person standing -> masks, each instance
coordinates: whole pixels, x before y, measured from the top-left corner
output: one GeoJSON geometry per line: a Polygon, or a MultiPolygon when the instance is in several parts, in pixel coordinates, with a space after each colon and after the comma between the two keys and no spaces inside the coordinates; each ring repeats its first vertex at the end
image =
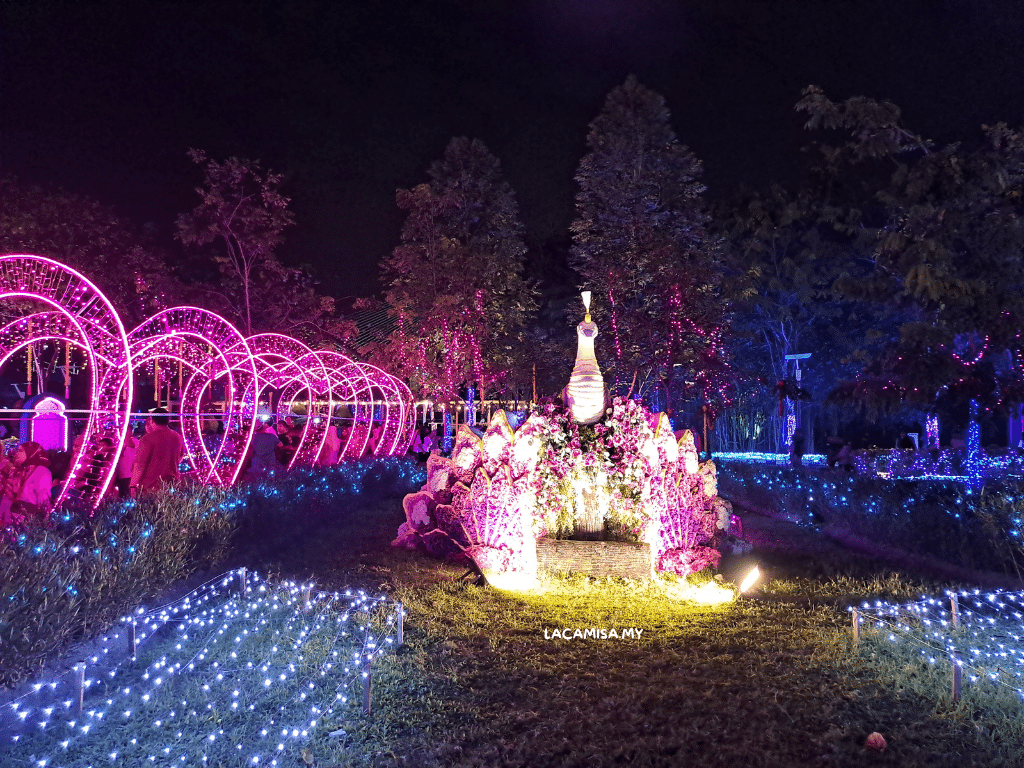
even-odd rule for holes
{"type": "Polygon", "coordinates": [[[176,482],[179,478],[179,466],[184,453],[184,442],[181,436],[169,428],[170,418],[166,408],[155,408],[146,423],[146,434],[139,440],[131,476],[130,491],[133,497],[142,491],[158,490],[164,482],[176,482]]]}
{"type": "Polygon", "coordinates": [[[273,424],[267,424],[254,435],[250,443],[249,452],[249,463],[247,475],[247,479],[257,481],[267,476],[276,469],[280,469],[280,463],[277,457],[281,444],[281,440],[273,424]]]}
{"type": "Polygon", "coordinates": [[[50,509],[52,478],[46,453],[40,444],[30,441],[18,447],[10,457],[10,465],[5,468],[2,499],[0,499],[0,527],[32,517],[41,517],[50,509]]]}
{"type": "Polygon", "coordinates": [[[123,499],[130,497],[131,477],[138,445],[138,441],[130,430],[126,436],[117,465],[115,483],[119,497],[123,499]]]}
{"type": "Polygon", "coordinates": [[[322,466],[332,466],[338,463],[338,458],[341,446],[341,440],[338,431],[339,427],[333,423],[330,423],[327,429],[323,445],[317,462],[322,466]]]}

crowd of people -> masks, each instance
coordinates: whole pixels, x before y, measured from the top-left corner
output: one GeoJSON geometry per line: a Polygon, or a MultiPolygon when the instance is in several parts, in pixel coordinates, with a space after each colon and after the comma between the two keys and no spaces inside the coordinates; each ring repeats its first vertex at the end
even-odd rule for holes
{"type": "MultiPolygon", "coordinates": [[[[89,453],[81,458],[86,469],[78,478],[77,483],[88,483],[101,476],[112,460],[117,445],[111,437],[102,437],[91,447],[84,446],[84,436],[80,434],[73,441],[69,451],[47,450],[35,441],[24,442],[0,460],[0,528],[36,517],[45,517],[72,467],[72,461],[85,450],[89,453]]],[[[153,411],[138,434],[129,433],[117,461],[115,476],[107,495],[128,498],[143,492],[159,489],[163,483],[176,481],[179,477],[179,466],[184,453],[184,441],[180,435],[169,427],[170,415],[165,409],[159,408],[153,411]]]]}
{"type": "MultiPolygon", "coordinates": [[[[117,446],[111,437],[103,437],[87,448],[80,433],[67,451],[47,450],[37,442],[24,442],[0,460],[0,529],[34,517],[44,517],[59,493],[73,462],[84,450],[89,453],[81,458],[87,469],[79,475],[78,483],[90,482],[101,476],[112,460],[117,446]]],[[[180,466],[185,454],[184,439],[170,425],[171,415],[165,408],[155,408],[140,429],[129,433],[117,458],[114,478],[107,497],[131,498],[180,480],[180,466]]],[[[268,420],[254,433],[240,478],[246,481],[257,481],[289,465],[302,439],[304,424],[289,416],[276,422],[268,420]]],[[[328,429],[317,463],[325,467],[338,463],[353,428],[350,420],[336,420],[328,429]]],[[[423,463],[441,444],[440,428],[423,425],[413,430],[407,452],[423,463]]],[[[370,456],[383,436],[383,425],[374,422],[362,453],[370,456]]]]}

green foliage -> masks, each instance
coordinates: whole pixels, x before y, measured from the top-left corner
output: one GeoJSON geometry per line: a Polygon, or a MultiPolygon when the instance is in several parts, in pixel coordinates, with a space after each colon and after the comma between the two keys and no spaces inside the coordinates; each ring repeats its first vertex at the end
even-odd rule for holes
{"type": "Polygon", "coordinates": [[[111,209],[92,199],[58,190],[54,191],[38,186],[25,186],[12,177],[2,177],[0,181],[0,254],[34,254],[54,259],[80,272],[97,284],[112,303],[127,327],[131,328],[153,314],[181,300],[185,287],[172,276],[166,264],[166,256],[137,233],[111,209]]]}
{"type": "Polygon", "coordinates": [[[524,327],[536,309],[536,290],[522,276],[525,248],[514,191],[504,179],[499,162],[481,141],[455,137],[449,142],[442,159],[430,165],[430,182],[397,193],[398,206],[408,212],[402,231],[402,242],[383,263],[383,278],[387,286],[386,299],[399,325],[378,355],[396,373],[405,377],[418,394],[439,401],[454,401],[462,384],[494,386],[514,367],[529,364],[522,360],[524,327]]]}
{"type": "Polygon", "coordinates": [[[141,600],[151,597],[170,583],[222,560],[236,524],[234,515],[223,509],[232,492],[208,486],[188,491],[180,489],[145,496],[133,504],[116,503],[75,524],[57,518],[57,528],[35,526],[13,541],[5,539],[0,543],[0,683],[17,682],[70,642],[103,630],[141,600]]]}
{"type": "MultiPolygon", "coordinates": [[[[950,144],[940,147],[902,127],[900,110],[893,104],[859,97],[833,103],[817,87],[809,87],[796,109],[808,113],[807,128],[839,133],[840,143],[817,145],[819,187],[816,201],[820,221],[869,246],[856,255],[865,261],[861,273],[843,273],[834,285],[846,297],[900,310],[898,340],[869,355],[868,374],[896,382],[909,403],[934,406],[940,391],[966,378],[979,380],[979,365],[986,364],[991,384],[984,396],[996,404],[1019,401],[1022,376],[1019,330],[1024,314],[1024,261],[1024,221],[1021,192],[1024,187],[1024,134],[1003,124],[983,126],[984,138],[973,145],[950,144]],[[999,390],[1014,391],[1004,399],[999,390]]],[[[977,397],[946,390],[946,400],[977,397]]]]}
{"type": "Polygon", "coordinates": [[[792,194],[775,185],[762,194],[753,194],[735,205],[727,218],[719,221],[736,275],[729,283],[734,313],[733,328],[737,334],[733,347],[740,375],[769,386],[790,378],[792,368],[784,356],[812,351],[813,359],[803,362],[803,387],[819,398],[833,387],[837,379],[849,378],[860,372],[868,355],[879,352],[880,340],[897,332],[895,307],[850,298],[835,288],[840,280],[865,277],[867,272],[859,256],[864,244],[820,222],[820,205],[809,191],[792,194]]]}
{"type": "Polygon", "coordinates": [[[572,226],[574,245],[570,262],[594,295],[592,314],[603,330],[604,365],[624,394],[632,382],[644,389],[666,378],[669,387],[676,374],[698,383],[703,394],[722,398],[720,332],[725,312],[719,289],[718,243],[705,229],[709,218],[702,206],[701,162],[674,136],[664,99],[629,76],[624,84],[610,91],[601,114],[591,123],[587,141],[589,153],[581,160],[576,179],[580,187],[576,201],[577,217],[572,226]]]}

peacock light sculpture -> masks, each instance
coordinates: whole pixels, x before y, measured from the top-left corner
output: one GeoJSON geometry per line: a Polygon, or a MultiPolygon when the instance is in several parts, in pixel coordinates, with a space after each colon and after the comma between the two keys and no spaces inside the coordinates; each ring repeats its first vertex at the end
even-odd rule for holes
{"type": "Polygon", "coordinates": [[[607,405],[607,391],[601,370],[596,358],[594,346],[598,332],[598,328],[591,318],[590,311],[591,291],[583,291],[581,295],[586,312],[584,321],[577,326],[578,345],[576,359],[569,383],[564,390],[564,399],[571,412],[574,419],[578,424],[594,424],[604,417],[607,405]]]}

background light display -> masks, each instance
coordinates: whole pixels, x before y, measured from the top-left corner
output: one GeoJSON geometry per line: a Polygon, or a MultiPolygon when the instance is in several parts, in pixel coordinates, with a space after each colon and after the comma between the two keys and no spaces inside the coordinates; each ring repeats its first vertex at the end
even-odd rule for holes
{"type": "Polygon", "coordinates": [[[341,457],[383,456],[405,453],[414,424],[413,398],[408,387],[386,372],[333,351],[314,351],[289,336],[262,333],[247,340],[221,316],[195,306],[165,309],[127,334],[110,301],[85,276],[51,259],[32,255],[0,256],[0,297],[8,314],[16,317],[0,329],[0,365],[38,343],[65,343],[85,353],[90,379],[90,402],[82,441],[55,504],[70,500],[93,508],[99,505],[110,484],[129,426],[132,402],[136,400],[136,372],[151,374],[157,403],[165,390],[169,405],[176,393],[181,427],[186,446],[189,470],[206,483],[229,484],[237,481],[254,431],[260,401],[276,396],[273,412],[280,420],[292,415],[301,420],[301,438],[289,467],[316,464],[333,416],[345,421],[341,457]],[[204,423],[212,418],[222,432],[220,441],[204,441],[204,423]],[[107,438],[118,448],[113,452],[101,450],[107,438]]]}

